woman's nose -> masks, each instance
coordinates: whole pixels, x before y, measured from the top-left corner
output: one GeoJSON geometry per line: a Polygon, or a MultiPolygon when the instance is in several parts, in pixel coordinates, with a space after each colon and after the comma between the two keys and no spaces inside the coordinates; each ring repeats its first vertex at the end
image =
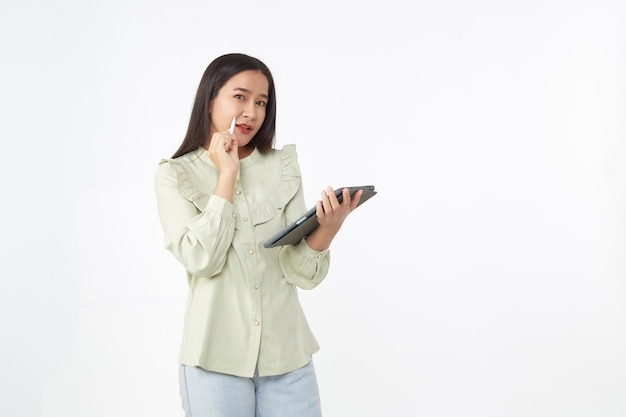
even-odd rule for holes
{"type": "Polygon", "coordinates": [[[245,119],[246,118],[250,120],[255,120],[256,118],[256,110],[255,103],[247,104],[242,113],[245,119]]]}

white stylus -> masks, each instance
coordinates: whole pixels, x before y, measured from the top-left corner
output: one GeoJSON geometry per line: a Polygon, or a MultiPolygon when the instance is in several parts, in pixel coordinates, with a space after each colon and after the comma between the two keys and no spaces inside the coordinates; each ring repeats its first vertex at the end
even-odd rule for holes
{"type": "Polygon", "coordinates": [[[236,117],[234,117],[231,123],[229,131],[231,135],[234,133],[235,124],[236,120],[236,117]]]}

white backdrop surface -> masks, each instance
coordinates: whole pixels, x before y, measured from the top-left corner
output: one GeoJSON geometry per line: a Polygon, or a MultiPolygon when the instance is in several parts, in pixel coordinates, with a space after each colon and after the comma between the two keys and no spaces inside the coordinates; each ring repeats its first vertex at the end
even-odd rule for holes
{"type": "Polygon", "coordinates": [[[326,185],[375,184],[380,193],[350,217],[333,245],[331,273],[318,289],[300,294],[312,328],[323,348],[315,357],[325,416],[508,417],[624,417],[626,404],[626,5],[618,0],[442,1],[328,2],[246,1],[8,1],[0,4],[2,181],[0,322],[2,326],[0,415],[15,417],[183,416],[178,395],[176,362],[186,293],[184,271],[163,247],[152,182],[159,158],[171,156],[183,138],[196,86],[208,62],[225,52],[244,52],[263,59],[273,71],[278,91],[278,146],[296,142],[309,205],[326,185]]]}

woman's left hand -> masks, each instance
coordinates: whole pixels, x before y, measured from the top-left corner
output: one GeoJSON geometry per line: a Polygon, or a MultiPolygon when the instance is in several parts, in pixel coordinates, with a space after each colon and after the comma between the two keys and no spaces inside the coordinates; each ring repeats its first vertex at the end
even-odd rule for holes
{"type": "Polygon", "coordinates": [[[317,250],[323,250],[329,247],[333,239],[341,227],[344,221],[347,217],[357,206],[362,195],[363,191],[359,189],[351,199],[349,188],[343,188],[342,193],[343,201],[340,203],[333,188],[329,186],[321,192],[321,200],[317,202],[316,213],[318,222],[320,226],[307,238],[307,242],[312,249],[317,250]]]}

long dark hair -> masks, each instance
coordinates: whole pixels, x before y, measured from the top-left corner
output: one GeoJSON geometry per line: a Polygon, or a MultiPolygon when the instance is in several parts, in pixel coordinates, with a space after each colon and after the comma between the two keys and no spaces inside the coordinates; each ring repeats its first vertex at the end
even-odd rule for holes
{"type": "Polygon", "coordinates": [[[221,87],[233,76],[243,71],[250,70],[260,71],[267,77],[269,87],[265,118],[261,127],[250,143],[262,153],[269,151],[274,145],[276,121],[276,97],[273,77],[268,67],[259,59],[240,53],[229,53],[221,56],[212,61],[205,70],[196,93],[187,131],[183,141],[172,157],[175,158],[194,150],[204,145],[209,135],[210,123],[209,107],[210,101],[216,97],[221,87]]]}

